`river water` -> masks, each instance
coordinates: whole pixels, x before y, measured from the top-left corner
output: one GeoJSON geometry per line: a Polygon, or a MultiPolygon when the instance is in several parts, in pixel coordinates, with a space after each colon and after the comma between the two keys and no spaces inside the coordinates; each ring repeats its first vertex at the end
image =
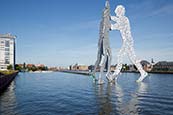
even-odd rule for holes
{"type": "Polygon", "coordinates": [[[173,75],[169,74],[150,74],[148,78],[142,83],[136,83],[135,80],[138,79],[139,75],[138,73],[125,73],[121,74],[116,84],[110,84],[106,81],[104,85],[98,85],[92,82],[91,78],[87,76],[66,73],[56,72],[50,73],[19,73],[19,74],[4,93],[0,95],[0,115],[99,115],[162,115],[173,115],[173,75]]]}

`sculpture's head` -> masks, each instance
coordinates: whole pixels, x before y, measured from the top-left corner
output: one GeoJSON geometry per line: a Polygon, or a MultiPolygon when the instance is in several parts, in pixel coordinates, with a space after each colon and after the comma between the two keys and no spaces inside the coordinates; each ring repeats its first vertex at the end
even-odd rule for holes
{"type": "Polygon", "coordinates": [[[110,5],[108,0],[106,0],[105,6],[106,8],[110,8],[110,5]]]}
{"type": "Polygon", "coordinates": [[[115,10],[116,15],[119,17],[126,15],[125,14],[125,7],[121,5],[118,5],[115,10]]]}

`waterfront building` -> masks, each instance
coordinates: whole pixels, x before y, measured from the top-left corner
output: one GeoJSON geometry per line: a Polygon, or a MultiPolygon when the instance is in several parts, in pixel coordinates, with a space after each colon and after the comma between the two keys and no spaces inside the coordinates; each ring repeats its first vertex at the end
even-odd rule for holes
{"type": "Polygon", "coordinates": [[[34,66],[39,67],[45,67],[45,65],[43,64],[37,64],[34,66]]]}
{"type": "Polygon", "coordinates": [[[12,65],[13,69],[15,69],[15,40],[16,36],[14,36],[8,33],[9,34],[0,34],[0,70],[6,70],[9,65],[12,65]]]}
{"type": "Polygon", "coordinates": [[[78,64],[76,63],[72,68],[72,70],[78,70],[78,64]]]}
{"type": "Polygon", "coordinates": [[[32,66],[36,67],[35,66],[34,64],[27,64],[26,67],[29,68],[34,67],[32,66]]]}
{"type": "Polygon", "coordinates": [[[77,62],[74,66],[72,65],[71,64],[68,68],[69,70],[82,71],[89,71],[89,66],[85,65],[78,65],[77,62]]]}
{"type": "Polygon", "coordinates": [[[157,70],[166,71],[173,71],[173,62],[161,61],[157,63],[153,66],[153,70],[157,70]]]}
{"type": "Polygon", "coordinates": [[[151,64],[154,65],[155,63],[153,57],[151,60],[151,64]]]}
{"type": "Polygon", "coordinates": [[[134,64],[127,65],[129,66],[129,71],[137,71],[137,70],[134,64]]]}
{"type": "Polygon", "coordinates": [[[110,70],[113,71],[116,69],[116,65],[111,65],[110,70]]]}
{"type": "MultiPolygon", "coordinates": [[[[143,60],[140,62],[142,66],[145,71],[151,71],[153,67],[153,65],[148,62],[149,61],[143,60]]],[[[153,62],[153,61],[152,60],[152,62],[153,62]]]]}
{"type": "Polygon", "coordinates": [[[89,70],[87,65],[78,65],[77,69],[81,71],[88,71],[89,70]]]}

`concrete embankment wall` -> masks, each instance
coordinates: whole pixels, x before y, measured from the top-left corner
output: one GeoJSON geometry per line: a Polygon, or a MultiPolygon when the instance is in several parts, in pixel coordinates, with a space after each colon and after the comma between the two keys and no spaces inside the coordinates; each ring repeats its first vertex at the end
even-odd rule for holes
{"type": "Polygon", "coordinates": [[[18,73],[19,72],[17,72],[7,75],[0,75],[0,93],[2,93],[8,86],[13,80],[18,73]]]}
{"type": "Polygon", "coordinates": [[[59,72],[62,72],[75,74],[88,75],[89,75],[89,72],[87,71],[80,71],[68,70],[64,70],[59,72]]]}

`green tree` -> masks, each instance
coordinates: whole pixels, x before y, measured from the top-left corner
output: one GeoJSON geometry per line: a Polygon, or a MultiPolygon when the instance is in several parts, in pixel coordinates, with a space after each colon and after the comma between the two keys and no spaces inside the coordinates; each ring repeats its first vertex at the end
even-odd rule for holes
{"type": "Polygon", "coordinates": [[[24,71],[26,68],[26,63],[24,61],[23,66],[24,71]]]}
{"type": "Polygon", "coordinates": [[[35,65],[34,64],[31,68],[32,71],[36,71],[37,69],[35,65]]]}
{"type": "Polygon", "coordinates": [[[22,67],[17,64],[16,63],[15,68],[16,70],[21,71],[22,69],[22,67]]]}
{"type": "Polygon", "coordinates": [[[7,66],[8,71],[9,70],[12,70],[13,68],[13,66],[11,64],[7,66]]]}

